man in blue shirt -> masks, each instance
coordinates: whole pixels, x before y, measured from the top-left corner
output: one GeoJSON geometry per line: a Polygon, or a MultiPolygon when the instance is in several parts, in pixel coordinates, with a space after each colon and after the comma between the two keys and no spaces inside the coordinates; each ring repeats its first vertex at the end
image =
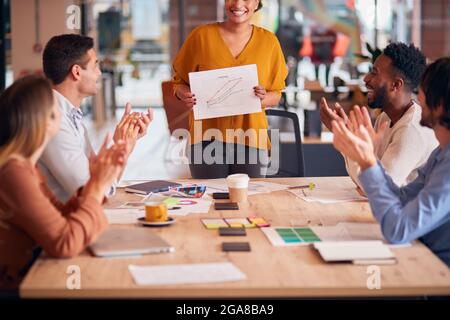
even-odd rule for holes
{"type": "MultiPolygon", "coordinates": [[[[416,239],[420,239],[425,244],[443,261],[450,267],[450,58],[441,58],[429,66],[424,75],[420,86],[419,97],[422,108],[422,116],[421,125],[426,126],[433,129],[440,146],[433,151],[425,165],[419,169],[418,176],[414,181],[404,187],[399,188],[386,173],[375,157],[373,143],[382,132],[375,132],[369,119],[367,109],[355,107],[350,116],[350,121],[333,121],[334,145],[338,150],[358,163],[361,167],[362,172],[359,178],[366,192],[374,215],[380,224],[384,236],[389,242],[397,244],[406,243],[416,239]]],[[[416,141],[410,141],[413,145],[416,141]]]]}

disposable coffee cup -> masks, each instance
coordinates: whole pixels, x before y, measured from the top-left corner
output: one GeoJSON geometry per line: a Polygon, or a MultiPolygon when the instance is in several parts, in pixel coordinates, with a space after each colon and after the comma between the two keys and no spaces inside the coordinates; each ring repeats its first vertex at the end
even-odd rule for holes
{"type": "Polygon", "coordinates": [[[227,177],[226,179],[229,191],[229,197],[231,202],[243,203],[247,202],[248,192],[248,186],[250,178],[247,174],[234,174],[227,177]]]}

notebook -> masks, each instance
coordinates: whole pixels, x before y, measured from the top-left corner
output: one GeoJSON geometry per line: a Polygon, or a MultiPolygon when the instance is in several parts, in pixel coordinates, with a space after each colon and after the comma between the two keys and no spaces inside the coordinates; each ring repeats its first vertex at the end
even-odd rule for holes
{"type": "Polygon", "coordinates": [[[384,261],[388,262],[395,261],[395,257],[387,245],[384,244],[380,241],[344,241],[342,242],[318,242],[313,244],[315,249],[319,252],[324,261],[329,262],[356,262],[360,263],[364,261],[370,262],[371,261],[384,261]]]}
{"type": "Polygon", "coordinates": [[[148,254],[169,252],[173,252],[174,248],[158,235],[150,229],[132,227],[130,228],[110,229],[104,232],[94,243],[90,245],[90,249],[95,256],[104,257],[109,257],[148,254]]]}
{"type": "Polygon", "coordinates": [[[168,181],[160,180],[154,180],[156,181],[151,181],[143,183],[131,185],[126,187],[125,190],[126,192],[142,194],[147,195],[147,194],[161,192],[170,190],[168,189],[174,187],[179,187],[182,185],[177,183],[168,181]]]}

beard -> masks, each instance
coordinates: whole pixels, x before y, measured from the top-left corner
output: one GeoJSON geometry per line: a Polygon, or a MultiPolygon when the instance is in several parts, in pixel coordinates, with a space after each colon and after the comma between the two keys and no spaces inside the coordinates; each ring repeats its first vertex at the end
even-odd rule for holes
{"type": "Polygon", "coordinates": [[[369,108],[374,109],[380,108],[383,109],[383,106],[386,105],[387,96],[388,94],[386,84],[378,89],[373,91],[373,101],[369,102],[368,103],[369,108]]]}

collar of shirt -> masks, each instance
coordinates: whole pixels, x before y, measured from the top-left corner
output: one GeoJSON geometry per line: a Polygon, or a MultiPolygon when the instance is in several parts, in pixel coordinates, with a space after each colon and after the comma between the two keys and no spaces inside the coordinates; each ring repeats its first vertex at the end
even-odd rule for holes
{"type": "Polygon", "coordinates": [[[71,112],[72,119],[74,124],[79,131],[79,127],[83,118],[83,114],[81,110],[79,109],[72,109],[71,112]]]}
{"type": "Polygon", "coordinates": [[[388,124],[387,131],[392,130],[399,127],[406,126],[411,124],[415,125],[415,123],[411,123],[414,119],[414,115],[417,111],[421,113],[421,106],[417,104],[413,99],[409,108],[395,124],[395,125],[391,126],[392,122],[388,115],[383,111],[381,115],[380,116],[380,120],[381,118],[380,124],[383,122],[388,121],[388,124]]]}
{"type": "Polygon", "coordinates": [[[79,129],[80,131],[81,123],[81,122],[83,118],[83,113],[80,108],[75,107],[67,98],[57,91],[53,90],[57,98],[62,112],[67,116],[68,116],[71,121],[78,131],[79,129]]]}
{"type": "Polygon", "coordinates": [[[447,143],[446,147],[442,150],[439,150],[439,152],[436,157],[436,159],[438,162],[448,157],[450,157],[450,143],[447,143]]]}

